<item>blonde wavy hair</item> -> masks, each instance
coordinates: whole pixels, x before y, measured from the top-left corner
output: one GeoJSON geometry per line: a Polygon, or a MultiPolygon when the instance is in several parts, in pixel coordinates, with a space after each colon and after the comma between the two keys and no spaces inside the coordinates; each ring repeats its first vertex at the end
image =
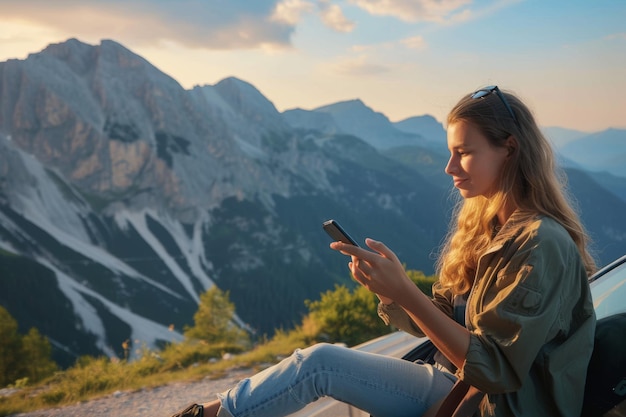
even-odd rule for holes
{"type": "Polygon", "coordinates": [[[503,170],[496,194],[487,198],[481,196],[460,200],[456,205],[452,223],[436,265],[441,286],[450,288],[455,294],[463,294],[469,291],[474,281],[478,260],[492,242],[496,214],[500,209],[511,204],[519,210],[546,215],[558,221],[567,231],[577,246],[589,276],[595,271],[596,265],[588,249],[589,238],[572,204],[566,188],[566,178],[563,172],[557,168],[551,146],[539,129],[530,110],[519,98],[509,92],[501,91],[515,117],[508,110],[503,100],[494,92],[481,98],[473,99],[471,94],[464,97],[452,108],[447,119],[448,126],[461,121],[474,125],[486,136],[492,146],[504,147],[508,137],[513,136],[517,144],[503,170]]]}

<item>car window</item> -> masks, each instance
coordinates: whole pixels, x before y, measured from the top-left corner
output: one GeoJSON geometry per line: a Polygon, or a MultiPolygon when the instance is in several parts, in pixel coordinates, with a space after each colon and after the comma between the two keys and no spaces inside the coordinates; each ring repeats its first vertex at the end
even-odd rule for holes
{"type": "Polygon", "coordinates": [[[626,312],[626,304],[624,301],[626,298],[626,259],[622,258],[608,267],[608,270],[599,271],[599,276],[595,280],[592,276],[591,289],[596,314],[598,319],[619,313],[626,312]]]}

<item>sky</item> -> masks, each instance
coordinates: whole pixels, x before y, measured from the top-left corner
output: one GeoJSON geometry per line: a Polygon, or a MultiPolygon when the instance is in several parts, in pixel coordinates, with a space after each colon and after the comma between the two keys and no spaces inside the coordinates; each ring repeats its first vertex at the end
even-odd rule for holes
{"type": "Polygon", "coordinates": [[[555,126],[587,132],[626,127],[626,0],[125,0],[0,0],[0,61],[25,58],[51,44],[74,38],[95,46],[105,39],[114,40],[142,57],[179,82],[185,88],[216,83],[231,75],[252,84],[281,111],[295,108],[310,109],[341,101],[359,99],[394,122],[428,113],[444,123],[448,111],[462,95],[493,83],[520,96],[531,107],[541,127],[555,126]]]}

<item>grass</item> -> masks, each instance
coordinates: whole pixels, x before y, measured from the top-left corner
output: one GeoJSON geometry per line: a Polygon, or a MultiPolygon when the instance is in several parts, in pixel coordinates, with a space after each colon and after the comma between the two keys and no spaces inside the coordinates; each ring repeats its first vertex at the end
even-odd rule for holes
{"type": "MultiPolygon", "coordinates": [[[[352,319],[359,321],[363,310],[371,311],[372,307],[366,303],[359,303],[359,291],[355,290],[350,296],[337,289],[333,292],[322,294],[320,307],[328,304],[327,309],[317,310],[304,318],[301,325],[290,331],[276,330],[274,336],[250,349],[237,344],[217,343],[211,344],[188,340],[170,345],[159,351],[143,349],[136,353],[136,359],[130,361],[105,358],[82,357],[73,366],[38,383],[29,385],[26,378],[17,381],[12,392],[0,397],[0,417],[54,407],[60,407],[105,396],[118,391],[136,391],[181,382],[197,381],[207,377],[217,379],[224,376],[232,369],[250,369],[254,371],[268,366],[291,354],[295,349],[309,346],[326,337],[332,324],[325,320],[323,312],[332,313],[336,310],[353,312],[352,319]],[[337,298],[333,294],[342,296],[337,298]]],[[[427,277],[419,271],[407,271],[408,276],[428,295],[435,277],[427,277]]],[[[352,330],[360,334],[361,342],[371,339],[374,335],[352,325],[352,330]]],[[[381,334],[390,331],[386,328],[381,334]]]]}
{"type": "Polygon", "coordinates": [[[0,416],[32,411],[73,404],[98,398],[120,391],[133,391],[161,386],[182,381],[196,381],[207,377],[217,379],[227,374],[228,370],[249,368],[254,370],[277,362],[284,357],[292,353],[295,348],[307,346],[313,342],[300,331],[292,331],[288,333],[278,332],[274,338],[248,351],[239,346],[219,344],[212,345],[186,342],[171,345],[161,351],[143,350],[138,359],[129,362],[102,357],[98,358],[86,357],[80,358],[74,366],[34,385],[16,389],[12,394],[0,398],[0,416]],[[227,359],[222,359],[225,353],[233,354],[227,359]]]}

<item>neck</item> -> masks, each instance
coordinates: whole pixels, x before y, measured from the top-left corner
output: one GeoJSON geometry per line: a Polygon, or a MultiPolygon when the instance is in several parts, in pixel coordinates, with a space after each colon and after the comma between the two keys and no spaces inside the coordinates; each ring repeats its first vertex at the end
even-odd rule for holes
{"type": "Polygon", "coordinates": [[[507,203],[502,209],[498,211],[497,216],[498,223],[500,226],[504,225],[509,218],[517,208],[514,204],[510,203],[507,203]]]}

